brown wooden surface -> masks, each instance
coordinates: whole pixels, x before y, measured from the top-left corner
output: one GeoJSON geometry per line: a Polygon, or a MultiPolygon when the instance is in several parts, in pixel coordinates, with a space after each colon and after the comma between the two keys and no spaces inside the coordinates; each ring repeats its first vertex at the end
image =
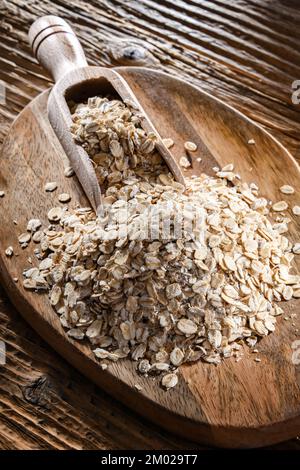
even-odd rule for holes
{"type": "MultiPolygon", "coordinates": [[[[291,84],[300,68],[297,53],[293,46],[297,39],[297,29],[300,23],[296,2],[271,2],[258,1],[246,2],[232,2],[233,8],[228,8],[228,2],[177,2],[185,7],[182,11],[170,9],[171,2],[132,2],[106,2],[105,20],[98,16],[96,21],[94,11],[102,12],[101,2],[87,4],[74,2],[79,7],[70,12],[52,2],[24,2],[24,8],[19,9],[16,16],[11,16],[15,2],[5,2],[5,20],[1,24],[2,37],[0,55],[4,63],[0,65],[0,78],[8,83],[8,106],[2,108],[1,118],[7,127],[12,117],[34,96],[48,85],[37,66],[32,63],[25,36],[28,24],[38,14],[54,13],[62,15],[74,24],[91,61],[107,65],[109,57],[121,62],[130,61],[116,39],[114,49],[109,51],[109,43],[103,39],[108,33],[125,34],[148,40],[152,47],[152,55],[144,53],[142,49],[135,48],[128,50],[140,61],[143,55],[147,65],[160,63],[161,68],[180,74],[199,83],[204,80],[203,87],[234,104],[258,121],[264,123],[294,153],[298,147],[299,112],[290,102],[291,84]],[[186,27],[180,34],[175,25],[179,19],[186,27]],[[238,36],[237,30],[246,32],[248,20],[248,37],[238,36]],[[192,6],[197,13],[193,19],[187,12],[192,6]],[[166,26],[162,27],[162,10],[167,19],[166,26]],[[16,38],[22,38],[16,51],[16,38]],[[97,42],[90,41],[93,35],[97,37],[97,42]],[[130,26],[126,21],[130,17],[130,26]]],[[[9,362],[0,378],[1,395],[0,400],[0,448],[106,448],[186,448],[195,447],[162,432],[132,414],[97,390],[53,353],[20,319],[3,296],[0,328],[1,336],[8,344],[9,362]]],[[[277,446],[283,448],[298,448],[297,441],[277,446]]],[[[5,135],[4,125],[0,132],[5,135]]]]}

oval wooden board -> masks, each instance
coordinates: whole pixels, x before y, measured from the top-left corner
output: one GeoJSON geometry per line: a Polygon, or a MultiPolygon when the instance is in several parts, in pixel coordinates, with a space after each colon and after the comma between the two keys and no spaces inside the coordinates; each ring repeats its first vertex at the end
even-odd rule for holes
{"type": "MultiPolygon", "coordinates": [[[[3,146],[1,161],[0,187],[6,194],[0,201],[1,225],[0,229],[1,267],[3,282],[12,301],[23,316],[42,337],[69,362],[106,391],[152,421],[173,432],[197,441],[225,447],[253,447],[271,444],[297,435],[300,429],[300,370],[292,361],[292,342],[297,339],[292,322],[300,328],[299,316],[290,322],[280,318],[276,332],[261,340],[259,346],[261,363],[254,362],[254,355],[245,350],[245,358],[239,362],[228,359],[218,366],[202,363],[180,367],[179,386],[169,391],[162,391],[155,379],[145,379],[138,376],[132,363],[127,359],[111,365],[106,371],[102,371],[88,346],[67,337],[45,294],[39,295],[24,290],[22,286],[22,270],[29,265],[28,259],[31,255],[34,265],[33,244],[24,251],[18,246],[17,236],[26,230],[26,220],[37,216],[47,223],[46,213],[54,205],[58,205],[57,195],[64,191],[72,194],[72,206],[79,202],[86,205],[86,200],[76,179],[63,177],[63,169],[68,163],[47,119],[46,108],[48,92],[44,92],[28,105],[15,121],[3,146]],[[55,193],[46,193],[43,188],[46,181],[57,181],[59,188],[55,193]],[[8,245],[13,245],[16,255],[11,258],[5,256],[4,251],[8,245]],[[144,387],[140,393],[134,388],[135,383],[144,387]]],[[[233,162],[244,180],[257,183],[263,195],[275,200],[283,199],[278,189],[283,183],[299,188],[299,168],[288,152],[273,138],[242,115],[198,89],[165,74],[142,68],[118,68],[119,72],[128,82],[163,138],[170,137],[179,143],[171,149],[178,159],[182,154],[182,145],[185,140],[192,140],[198,144],[202,162],[195,162],[191,173],[210,172],[213,166],[233,162]],[[248,139],[255,139],[256,145],[248,145],[248,139]]],[[[293,301],[284,306],[286,315],[298,313],[299,301],[293,301]]],[[[300,231],[295,219],[291,225],[291,236],[295,241],[300,231]]],[[[298,194],[288,197],[292,204],[297,203],[298,194]]]]}

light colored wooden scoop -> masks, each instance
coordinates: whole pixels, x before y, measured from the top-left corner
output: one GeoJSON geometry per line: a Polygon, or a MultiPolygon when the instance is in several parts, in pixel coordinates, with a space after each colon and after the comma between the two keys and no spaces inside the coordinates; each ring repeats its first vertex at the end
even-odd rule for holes
{"type": "Polygon", "coordinates": [[[184,178],[179,166],[171,153],[163,143],[156,129],[149,119],[127,83],[116,71],[100,67],[94,67],[88,66],[84,52],[75,34],[68,24],[61,18],[54,16],[43,16],[33,23],[29,32],[29,41],[38,60],[51,75],[56,83],[50,94],[48,102],[48,115],[52,126],[69,159],[72,166],[94,210],[98,212],[102,205],[101,200],[101,192],[93,166],[87,154],[81,146],[76,144],[71,134],[70,129],[72,122],[68,101],[80,102],[95,95],[104,96],[109,95],[133,102],[142,118],[140,123],[146,132],[154,132],[157,136],[157,142],[156,147],[177,180],[184,184],[184,178]]]}

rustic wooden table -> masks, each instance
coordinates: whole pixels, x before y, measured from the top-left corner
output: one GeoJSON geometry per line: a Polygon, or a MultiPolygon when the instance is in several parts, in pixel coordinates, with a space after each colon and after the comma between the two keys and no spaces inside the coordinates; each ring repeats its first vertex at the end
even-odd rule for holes
{"type": "MultiPolygon", "coordinates": [[[[300,105],[292,105],[292,82],[300,78],[300,53],[296,46],[300,43],[300,5],[298,0],[160,0],[75,0],[71,2],[43,0],[0,0],[0,79],[6,87],[6,104],[0,105],[0,144],[4,138],[13,119],[31,99],[52,84],[33,58],[27,42],[27,32],[30,25],[38,16],[49,14],[60,15],[72,24],[82,43],[90,64],[110,66],[119,65],[143,65],[157,68],[186,79],[233,105],[266,128],[284,144],[300,160],[300,105]]],[[[0,340],[5,341],[7,348],[7,365],[0,368],[0,449],[197,449],[202,447],[170,435],[145,421],[98,389],[72,368],[41,340],[12,307],[4,291],[0,289],[0,340]]],[[[300,440],[296,439],[273,447],[277,449],[300,449],[300,440]]]]}

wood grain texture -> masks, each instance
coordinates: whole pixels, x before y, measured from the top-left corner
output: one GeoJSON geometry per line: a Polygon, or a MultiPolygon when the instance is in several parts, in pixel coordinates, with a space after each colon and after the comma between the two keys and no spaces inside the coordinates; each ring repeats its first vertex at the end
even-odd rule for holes
{"type": "MultiPolygon", "coordinates": [[[[48,86],[48,81],[31,57],[26,41],[26,32],[30,23],[41,14],[60,14],[74,25],[87,53],[89,62],[100,65],[138,63],[154,66],[188,78],[196,83],[202,82],[204,88],[234,104],[268,128],[295,153],[299,144],[299,110],[290,103],[291,82],[300,74],[299,54],[293,45],[298,41],[300,20],[296,2],[277,2],[253,1],[176,2],[176,7],[170,2],[146,2],[74,2],[75,8],[71,11],[60,2],[27,2],[3,2],[2,9],[0,57],[0,78],[7,83],[7,106],[1,108],[1,137],[5,135],[12,119],[30,99],[48,86]],[[187,26],[178,29],[174,21],[187,26]],[[197,11],[193,17],[189,13],[190,9],[197,11]],[[165,7],[163,15],[157,11],[165,7]]],[[[140,420],[100,392],[95,393],[103,399],[101,413],[110,410],[120,416],[112,418],[109,411],[101,424],[98,402],[91,406],[79,405],[77,396],[86,397],[90,404],[92,386],[54,355],[18,317],[3,296],[1,335],[9,344],[8,358],[11,365],[0,378],[0,385],[3,392],[0,399],[1,419],[0,447],[7,448],[12,444],[19,448],[98,448],[138,448],[171,448],[190,445],[167,436],[140,420]],[[33,395],[19,393],[19,384],[36,388],[36,379],[47,374],[50,369],[50,384],[58,385],[60,376],[72,377],[72,393],[67,393],[64,381],[61,396],[56,386],[50,387],[54,398],[51,402],[51,416],[54,420],[43,429],[43,419],[38,403],[24,401],[33,395]],[[77,442],[72,434],[83,419],[94,435],[88,435],[86,431],[77,432],[77,442]],[[58,425],[62,409],[67,412],[69,422],[63,433],[58,425]],[[128,426],[123,426],[128,419],[128,426]]],[[[280,447],[297,447],[296,441],[280,447]]],[[[37,386],[37,397],[41,389],[37,386]]]]}

